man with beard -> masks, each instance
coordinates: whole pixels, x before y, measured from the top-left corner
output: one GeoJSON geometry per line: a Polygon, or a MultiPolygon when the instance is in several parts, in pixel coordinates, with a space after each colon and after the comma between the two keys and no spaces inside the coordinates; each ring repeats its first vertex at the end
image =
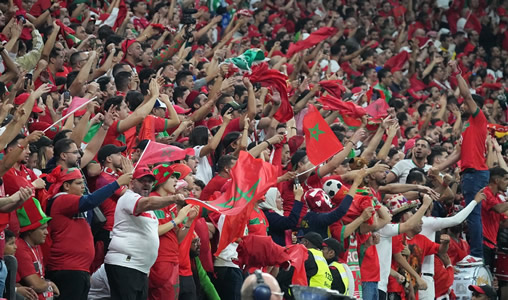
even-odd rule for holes
{"type": "Polygon", "coordinates": [[[148,273],[158,257],[159,239],[158,229],[159,225],[157,216],[153,210],[161,209],[184,199],[183,195],[149,196],[156,178],[147,167],[138,167],[134,173],[130,187],[118,201],[115,213],[115,223],[113,228],[111,242],[105,258],[105,267],[111,291],[111,300],[140,299],[148,299],[148,273]],[[139,241],[134,243],[131,241],[139,241]]]}
{"type": "MultiPolygon", "coordinates": [[[[18,191],[22,187],[29,188],[42,189],[45,187],[45,183],[42,179],[38,178],[32,170],[26,167],[30,153],[29,147],[22,146],[26,137],[19,133],[6,147],[6,154],[12,151],[16,148],[21,148],[23,149],[13,167],[6,172],[2,179],[6,183],[4,186],[6,195],[12,195],[18,191]]],[[[10,218],[9,229],[17,235],[19,234],[19,224],[15,210],[13,211],[10,218]]],[[[42,136],[42,132],[34,132],[28,139],[31,142],[35,142],[42,136]]],[[[29,201],[33,201],[30,198],[29,201]]]]}
{"type": "Polygon", "coordinates": [[[405,183],[408,175],[411,169],[416,168],[421,168],[425,171],[428,171],[432,166],[427,164],[427,158],[431,153],[431,146],[428,140],[424,138],[420,138],[416,140],[416,141],[411,153],[412,153],[412,158],[399,161],[390,171],[386,176],[386,182],[389,183],[393,182],[398,179],[398,183],[405,183]]]}
{"type": "MultiPolygon", "coordinates": [[[[456,76],[460,92],[464,100],[460,107],[462,114],[462,120],[468,120],[464,125],[464,129],[460,141],[460,145],[443,163],[433,168],[439,171],[447,168],[461,160],[462,182],[462,189],[466,204],[470,203],[478,192],[488,184],[489,180],[489,173],[486,161],[487,151],[486,147],[487,133],[487,120],[482,110],[484,99],[478,95],[472,95],[467,84],[457,66],[456,61],[452,61],[448,63],[452,68],[452,76],[456,76]]],[[[483,263],[483,242],[481,210],[481,206],[477,205],[468,217],[469,239],[469,243],[471,247],[470,255],[466,256],[459,264],[483,263]]]]}
{"type": "MultiPolygon", "coordinates": [[[[45,83],[56,85],[55,77],[57,73],[65,71],[64,66],[65,59],[63,51],[59,51],[55,46],[50,53],[48,65],[46,70],[41,75],[41,77],[47,77],[47,83],[45,80],[45,83]]],[[[43,82],[40,77],[35,81],[35,87],[40,86],[43,82]]]]}
{"type": "Polygon", "coordinates": [[[201,245],[201,241],[197,235],[195,235],[192,241],[189,254],[191,259],[191,267],[196,288],[197,299],[208,299],[215,300],[220,298],[206,271],[204,269],[199,258],[201,245]]]}
{"type": "Polygon", "coordinates": [[[121,46],[122,50],[125,54],[125,56],[122,62],[129,64],[134,71],[137,72],[141,71],[144,67],[140,65],[138,65],[142,60],[143,54],[144,52],[142,48],[141,43],[135,40],[128,40],[128,39],[123,42],[121,46]]]}

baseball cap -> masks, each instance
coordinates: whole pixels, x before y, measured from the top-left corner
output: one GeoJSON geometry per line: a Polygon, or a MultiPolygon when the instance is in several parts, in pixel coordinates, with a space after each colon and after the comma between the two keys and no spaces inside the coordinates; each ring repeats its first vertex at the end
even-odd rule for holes
{"type": "Polygon", "coordinates": [[[322,248],[323,242],[321,235],[315,232],[309,232],[302,236],[297,237],[300,238],[302,238],[308,240],[311,244],[320,249],[322,248]]]}
{"type": "MultiPolygon", "coordinates": [[[[15,105],[23,105],[26,101],[30,95],[29,93],[23,93],[15,97],[14,102],[15,105]]],[[[43,112],[42,108],[40,108],[37,104],[37,100],[34,104],[32,111],[33,112],[37,113],[41,113],[43,112]]]]}
{"type": "Polygon", "coordinates": [[[155,177],[152,172],[148,167],[139,167],[134,171],[133,178],[134,179],[139,179],[146,176],[151,176],[154,181],[155,179],[155,177]]]}
{"type": "Polygon", "coordinates": [[[154,108],[162,108],[166,109],[167,107],[165,103],[157,99],[154,105],[154,108]]]}
{"type": "Polygon", "coordinates": [[[229,102],[224,105],[221,111],[221,115],[223,115],[231,108],[234,110],[241,110],[247,107],[247,103],[240,104],[235,101],[231,101],[233,102],[229,102]]]}
{"type": "Polygon", "coordinates": [[[497,299],[497,294],[493,287],[492,287],[488,285],[474,286],[476,285],[469,285],[468,289],[471,291],[472,291],[476,292],[480,294],[485,294],[488,298],[493,300],[497,299]]]}
{"type": "Polygon", "coordinates": [[[98,153],[97,157],[99,162],[102,163],[106,160],[107,157],[113,154],[124,152],[126,150],[126,146],[119,147],[112,144],[110,144],[103,146],[98,152],[98,153]]]}
{"type": "Polygon", "coordinates": [[[344,248],[342,246],[339,242],[339,241],[333,238],[328,238],[323,240],[323,246],[325,246],[335,251],[335,255],[337,256],[341,253],[344,252],[344,248]]]}

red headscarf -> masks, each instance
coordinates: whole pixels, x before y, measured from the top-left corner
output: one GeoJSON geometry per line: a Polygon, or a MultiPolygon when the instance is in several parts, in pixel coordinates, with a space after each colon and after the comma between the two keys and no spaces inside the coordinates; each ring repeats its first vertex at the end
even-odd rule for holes
{"type": "Polygon", "coordinates": [[[64,169],[63,170],[61,166],[57,166],[53,171],[45,176],[47,181],[52,184],[51,185],[48,191],[51,196],[52,196],[58,193],[60,189],[64,182],[71,180],[82,178],[82,175],[78,168],[74,168],[64,169]]]}

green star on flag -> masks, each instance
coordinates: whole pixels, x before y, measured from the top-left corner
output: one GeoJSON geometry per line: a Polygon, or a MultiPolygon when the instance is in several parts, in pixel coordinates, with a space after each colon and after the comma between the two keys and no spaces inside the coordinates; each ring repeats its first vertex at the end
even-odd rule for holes
{"type": "Polygon", "coordinates": [[[319,125],[317,122],[316,125],[312,128],[310,130],[311,137],[312,137],[317,141],[319,141],[319,135],[323,134],[326,132],[319,130],[319,125]]]}
{"type": "Polygon", "coordinates": [[[323,118],[320,113],[313,105],[309,105],[308,111],[303,120],[303,125],[305,136],[307,157],[312,164],[316,166],[324,162],[344,148],[327,123],[323,118]]]}

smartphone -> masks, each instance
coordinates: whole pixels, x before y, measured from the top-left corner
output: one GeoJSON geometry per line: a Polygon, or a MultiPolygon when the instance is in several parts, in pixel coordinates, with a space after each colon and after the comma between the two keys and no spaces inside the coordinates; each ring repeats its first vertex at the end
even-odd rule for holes
{"type": "Polygon", "coordinates": [[[27,90],[31,83],[32,79],[32,74],[29,74],[29,73],[25,75],[24,85],[24,89],[27,90]]]}
{"type": "Polygon", "coordinates": [[[64,102],[68,102],[70,99],[70,93],[69,91],[65,91],[63,94],[64,98],[64,102]]]}
{"type": "Polygon", "coordinates": [[[15,18],[17,18],[18,22],[23,22],[21,23],[26,24],[26,20],[24,16],[23,15],[19,15],[15,18]]]}

